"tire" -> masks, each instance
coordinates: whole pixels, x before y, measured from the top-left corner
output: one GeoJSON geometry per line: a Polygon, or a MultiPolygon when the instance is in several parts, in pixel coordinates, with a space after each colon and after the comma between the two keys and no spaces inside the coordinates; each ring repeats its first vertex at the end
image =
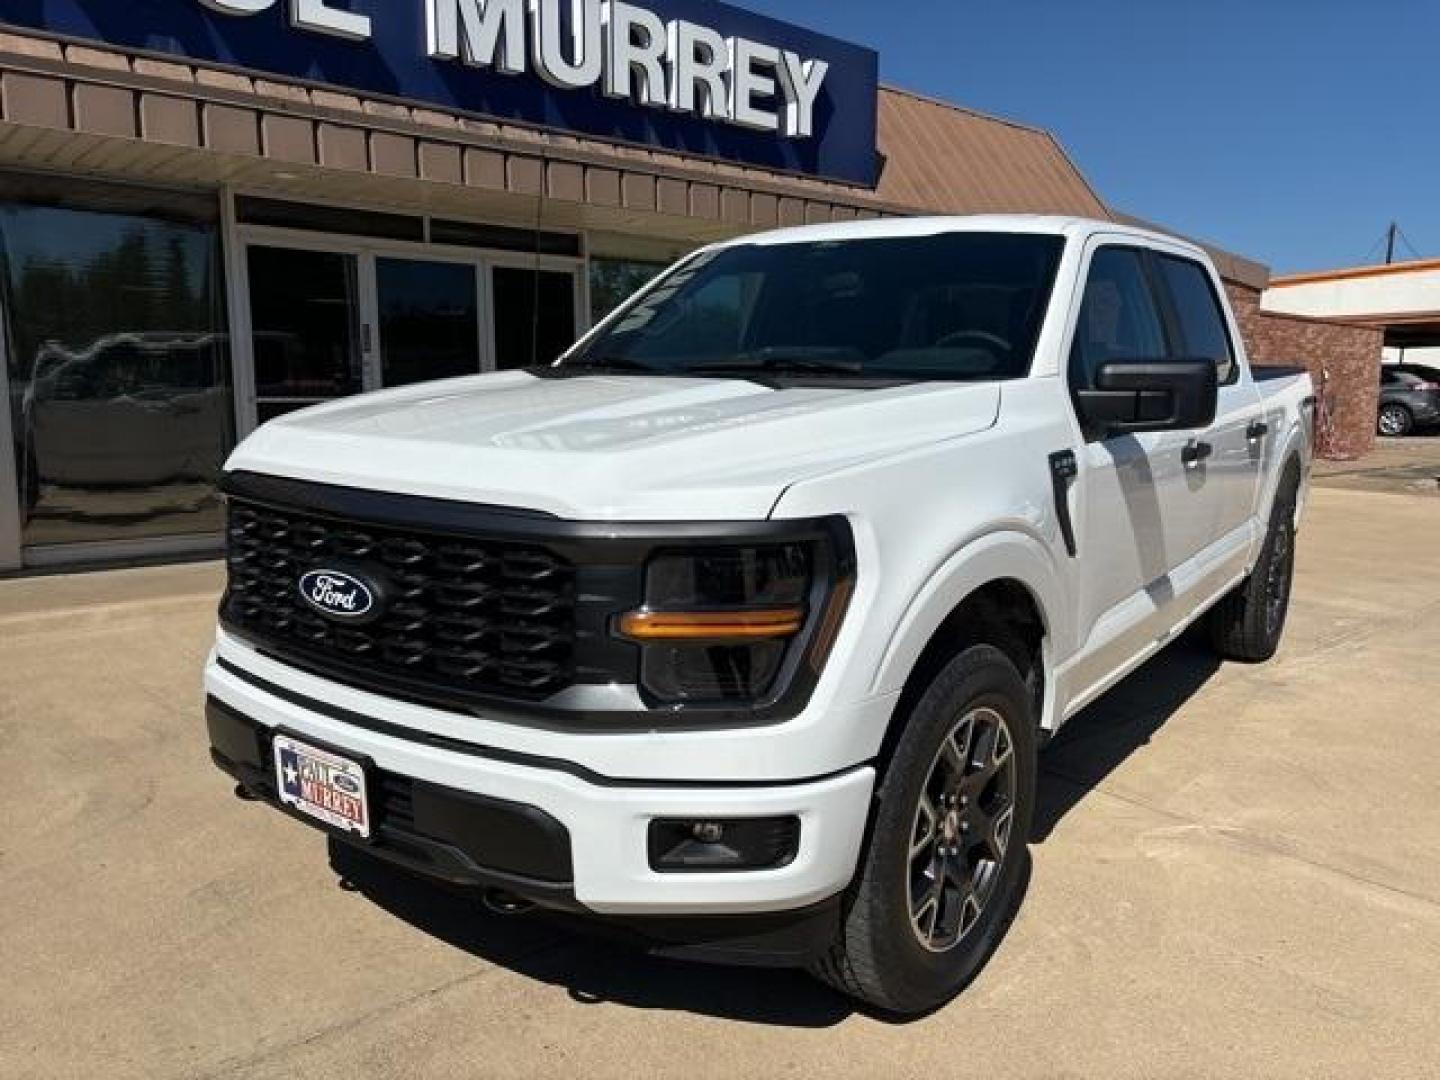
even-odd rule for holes
{"type": "Polygon", "coordinates": [[[1402,404],[1392,402],[1381,405],[1377,426],[1380,434],[1386,437],[1402,437],[1410,434],[1414,428],[1414,417],[1410,410],[1402,404]]]}
{"type": "Polygon", "coordinates": [[[1273,507],[1266,539],[1256,566],[1250,575],[1212,609],[1208,617],[1208,627],[1213,648],[1222,658],[1245,663],[1258,663],[1270,660],[1278,650],[1287,617],[1294,569],[1295,514],[1299,480],[1294,465],[1288,467],[1273,507]]]}
{"type": "Polygon", "coordinates": [[[933,1010],[959,993],[978,973],[1010,927],[1028,878],[1028,841],[1035,801],[1036,740],[1030,693],[1010,658],[990,645],[965,648],[940,670],[903,719],[904,727],[882,779],[869,838],[858,873],[845,898],[842,925],[833,947],[812,970],[820,979],[877,1010],[897,1016],[914,1016],[933,1010]]]}

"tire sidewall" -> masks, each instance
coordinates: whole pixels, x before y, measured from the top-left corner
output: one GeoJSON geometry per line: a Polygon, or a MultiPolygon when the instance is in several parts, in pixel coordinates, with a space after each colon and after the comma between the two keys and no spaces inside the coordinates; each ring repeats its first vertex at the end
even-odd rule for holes
{"type": "Polygon", "coordinates": [[[905,730],[885,774],[861,887],[867,891],[878,968],[891,984],[888,996],[908,1012],[935,1008],[964,988],[998,945],[1013,918],[1028,865],[1027,844],[1034,813],[1036,787],[1035,734],[1027,688],[1009,658],[991,646],[974,646],[958,654],[935,678],[908,715],[905,730]],[[996,888],[975,926],[951,949],[939,954],[923,948],[913,932],[909,907],[909,845],[918,801],[941,743],[965,713],[977,707],[993,707],[1005,720],[1013,741],[1015,769],[1015,808],[1010,844],[996,888]]]}
{"type": "Polygon", "coordinates": [[[1274,506],[1264,552],[1263,573],[1256,575],[1258,611],[1267,651],[1272,654],[1277,650],[1286,626],[1293,587],[1296,547],[1295,515],[1297,495],[1295,483],[1287,481],[1274,506]],[[1283,607],[1273,627],[1269,624],[1267,582],[1278,539],[1283,533],[1286,537],[1285,598],[1283,607]]]}

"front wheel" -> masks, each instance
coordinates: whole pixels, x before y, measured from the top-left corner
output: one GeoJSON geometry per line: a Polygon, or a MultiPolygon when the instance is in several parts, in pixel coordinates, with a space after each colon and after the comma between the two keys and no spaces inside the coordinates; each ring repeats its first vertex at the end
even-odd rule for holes
{"type": "Polygon", "coordinates": [[[1035,738],[1030,695],[1013,662],[999,649],[980,644],[962,651],[937,674],[911,710],[881,785],[872,833],[856,880],[847,896],[844,923],[832,949],[814,973],[841,990],[885,1012],[910,1016],[934,1009],[958,993],[977,974],[1008,929],[1022,892],[1028,856],[1027,843],[1035,800],[1035,738]]]}

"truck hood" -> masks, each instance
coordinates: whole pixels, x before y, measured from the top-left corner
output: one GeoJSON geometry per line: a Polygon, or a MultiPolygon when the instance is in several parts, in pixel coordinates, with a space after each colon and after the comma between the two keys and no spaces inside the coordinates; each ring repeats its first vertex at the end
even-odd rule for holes
{"type": "Polygon", "coordinates": [[[303,411],[264,425],[237,449],[226,467],[345,486],[531,509],[580,520],[749,520],[767,518],[785,488],[811,477],[907,449],[984,430],[995,424],[1001,396],[998,384],[917,384],[887,389],[771,388],[743,380],[600,375],[555,379],[510,372],[431,383],[352,398],[303,411]]]}

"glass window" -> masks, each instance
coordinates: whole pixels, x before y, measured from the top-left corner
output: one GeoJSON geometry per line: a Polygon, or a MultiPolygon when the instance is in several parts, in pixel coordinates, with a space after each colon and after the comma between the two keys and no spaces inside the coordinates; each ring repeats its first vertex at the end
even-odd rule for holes
{"type": "Polygon", "coordinates": [[[1177,347],[1181,358],[1195,360],[1210,360],[1216,362],[1219,381],[1223,384],[1229,382],[1235,373],[1235,364],[1223,313],[1209,276],[1203,267],[1193,261],[1167,256],[1159,256],[1158,263],[1175,310],[1182,340],[1177,347]]]}
{"type": "Polygon", "coordinates": [[[315,403],[360,392],[362,388],[361,352],[358,346],[359,303],[357,257],[348,254],[254,246],[248,249],[248,266],[256,391],[260,405],[315,403]]]}
{"type": "Polygon", "coordinates": [[[740,246],[722,249],[686,263],[604,334],[596,337],[577,361],[676,374],[756,369],[792,374],[887,379],[991,379],[1020,377],[1027,374],[1064,241],[1057,237],[1019,234],[948,233],[930,236],[740,246]]]}
{"type": "Polygon", "coordinates": [[[1166,343],[1159,314],[1146,277],[1140,253],[1131,248],[1103,247],[1093,255],[1071,353],[1072,388],[1092,388],[1097,370],[1104,363],[1163,359],[1167,354],[1166,343]]]}
{"type": "Polygon", "coordinates": [[[576,340],[575,276],[569,271],[537,271],[524,268],[496,267],[493,272],[494,314],[497,369],[503,370],[551,364],[576,340]]]}
{"type": "Polygon", "coordinates": [[[603,258],[592,258],[589,267],[589,278],[592,325],[596,325],[667,268],[666,264],[603,258]]]}
{"type": "Polygon", "coordinates": [[[391,388],[425,381],[479,373],[481,369],[476,267],[464,264],[403,259],[381,258],[376,261],[383,385],[391,388]]]}
{"type": "Polygon", "coordinates": [[[234,439],[216,200],[144,189],[23,177],[0,177],[0,280],[9,350],[9,378],[24,544],[41,545],[219,532],[223,519],[213,483],[234,439]]]}

